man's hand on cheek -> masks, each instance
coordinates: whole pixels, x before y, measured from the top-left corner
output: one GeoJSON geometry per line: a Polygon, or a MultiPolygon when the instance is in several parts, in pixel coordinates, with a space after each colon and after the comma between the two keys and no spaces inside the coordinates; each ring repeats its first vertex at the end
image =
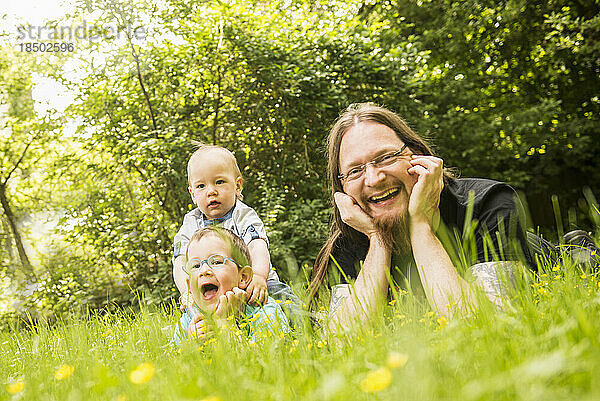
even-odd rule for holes
{"type": "Polygon", "coordinates": [[[443,188],[443,160],[433,156],[429,156],[413,155],[411,161],[412,167],[407,170],[410,174],[416,176],[416,182],[412,189],[409,201],[408,211],[409,215],[413,221],[424,221],[431,225],[435,214],[438,209],[440,200],[440,195],[443,188]]]}
{"type": "Polygon", "coordinates": [[[341,192],[335,192],[334,197],[335,203],[340,213],[342,220],[348,225],[358,231],[370,237],[372,234],[376,233],[377,230],[372,218],[361,208],[351,196],[341,192]]]}

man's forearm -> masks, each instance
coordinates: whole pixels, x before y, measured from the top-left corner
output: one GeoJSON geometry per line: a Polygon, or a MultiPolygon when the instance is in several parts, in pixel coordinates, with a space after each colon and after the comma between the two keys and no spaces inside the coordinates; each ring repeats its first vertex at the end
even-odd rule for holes
{"type": "Polygon", "coordinates": [[[459,276],[457,271],[446,251],[429,224],[424,223],[411,223],[411,242],[413,254],[426,296],[431,306],[443,315],[447,316],[451,315],[451,306],[454,302],[461,309],[466,311],[468,306],[475,306],[476,301],[471,289],[464,279],[459,276]]]}
{"type": "Polygon", "coordinates": [[[343,300],[339,300],[339,307],[330,310],[330,327],[334,332],[353,323],[357,319],[368,320],[372,314],[386,297],[388,290],[388,277],[391,261],[391,252],[387,250],[377,235],[373,235],[370,241],[369,249],[362,267],[353,286],[348,295],[343,300]]]}

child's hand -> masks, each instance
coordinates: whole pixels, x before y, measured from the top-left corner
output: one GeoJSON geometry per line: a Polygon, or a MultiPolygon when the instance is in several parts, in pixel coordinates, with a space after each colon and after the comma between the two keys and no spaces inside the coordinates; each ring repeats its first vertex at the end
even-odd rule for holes
{"type": "Polygon", "coordinates": [[[247,292],[237,287],[235,287],[229,291],[219,297],[219,303],[215,311],[215,317],[219,319],[224,319],[231,315],[235,315],[239,314],[246,303],[247,297],[247,292]]]}
{"type": "Polygon", "coordinates": [[[189,325],[188,330],[188,338],[195,338],[203,342],[207,340],[213,334],[213,330],[210,327],[202,314],[197,314],[192,320],[189,325]]]}
{"type": "Polygon", "coordinates": [[[268,297],[268,293],[266,283],[266,279],[259,275],[255,274],[252,279],[246,290],[250,296],[248,303],[251,304],[256,302],[262,305],[266,303],[268,297]]]}

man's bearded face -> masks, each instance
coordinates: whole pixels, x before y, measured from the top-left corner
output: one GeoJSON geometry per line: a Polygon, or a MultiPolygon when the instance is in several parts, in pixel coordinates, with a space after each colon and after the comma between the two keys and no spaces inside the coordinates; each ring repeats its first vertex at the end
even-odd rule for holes
{"type": "MultiPolygon", "coordinates": [[[[339,165],[341,174],[346,174],[359,166],[367,164],[361,176],[355,179],[342,181],[344,192],[353,198],[365,212],[373,218],[380,232],[385,245],[396,252],[410,252],[410,245],[407,212],[411,192],[417,178],[407,172],[411,165],[408,158],[400,158],[392,164],[384,166],[376,166],[371,163],[382,156],[392,154],[403,147],[404,143],[392,129],[384,125],[372,122],[362,122],[350,128],[344,135],[340,144],[339,165]]],[[[407,149],[407,157],[412,153],[407,149]]]]}

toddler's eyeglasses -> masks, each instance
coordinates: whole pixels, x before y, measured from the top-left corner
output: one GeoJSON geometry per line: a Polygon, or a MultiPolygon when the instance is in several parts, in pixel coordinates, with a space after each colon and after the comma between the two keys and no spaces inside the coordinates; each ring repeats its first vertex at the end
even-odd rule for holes
{"type": "Polygon", "coordinates": [[[348,182],[356,180],[363,176],[367,166],[371,165],[375,168],[379,168],[389,166],[395,163],[402,157],[408,155],[401,155],[407,147],[407,144],[403,144],[405,145],[399,150],[395,152],[382,155],[378,157],[370,162],[354,167],[349,170],[344,174],[339,174],[338,177],[342,182],[348,182]]]}
{"type": "Polygon", "coordinates": [[[228,257],[218,254],[213,254],[206,259],[202,260],[195,258],[188,261],[185,266],[185,269],[188,274],[191,274],[201,269],[202,266],[205,262],[208,266],[208,267],[214,270],[217,270],[224,267],[227,260],[230,261],[237,267],[238,265],[234,260],[228,257]]]}

